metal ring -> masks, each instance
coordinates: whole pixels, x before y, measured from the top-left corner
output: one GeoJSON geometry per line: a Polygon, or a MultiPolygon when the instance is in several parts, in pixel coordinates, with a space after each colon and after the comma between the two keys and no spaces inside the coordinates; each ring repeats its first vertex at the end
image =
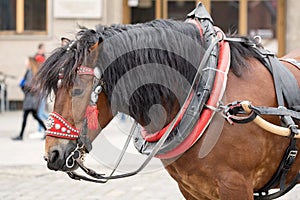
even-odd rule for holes
{"type": "Polygon", "coordinates": [[[75,163],[75,159],[73,158],[74,152],[75,151],[71,152],[71,154],[67,157],[66,162],[66,168],[67,166],[70,170],[73,166],[74,168],[75,163]],[[69,165],[69,160],[72,159],[72,163],[73,164],[69,165]]]}
{"type": "Polygon", "coordinates": [[[261,44],[262,40],[261,36],[257,36],[259,35],[252,37],[259,43],[257,44],[261,44]]]}

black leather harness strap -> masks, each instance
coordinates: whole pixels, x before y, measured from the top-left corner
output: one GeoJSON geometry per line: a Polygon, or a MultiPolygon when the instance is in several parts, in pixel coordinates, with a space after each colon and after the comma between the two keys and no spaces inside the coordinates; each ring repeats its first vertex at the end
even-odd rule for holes
{"type": "Polygon", "coordinates": [[[300,105],[300,91],[298,83],[295,77],[291,72],[291,71],[284,66],[274,54],[262,48],[256,47],[258,48],[254,48],[259,55],[263,58],[264,58],[265,64],[265,65],[270,72],[273,76],[274,84],[277,97],[278,106],[285,106],[285,102],[286,103],[288,108],[300,105]]]}
{"type": "MultiPolygon", "coordinates": [[[[253,113],[257,115],[263,114],[268,115],[279,115],[282,122],[282,126],[288,127],[290,130],[290,143],[276,172],[268,183],[262,188],[254,194],[254,198],[262,200],[267,199],[271,199],[279,197],[291,190],[297,183],[300,178],[300,173],[298,173],[291,183],[286,186],[286,177],[291,167],[295,161],[298,151],[296,144],[296,140],[294,137],[297,133],[297,126],[294,121],[294,119],[300,119],[300,113],[289,109],[285,108],[286,103],[288,108],[297,108],[300,104],[300,92],[298,83],[293,74],[276,58],[274,54],[254,44],[251,40],[247,40],[243,38],[228,38],[227,40],[231,42],[241,42],[251,47],[263,58],[265,67],[269,70],[273,77],[276,95],[277,98],[278,108],[260,107],[256,107],[252,106],[253,113]],[[277,186],[278,184],[281,189],[277,192],[269,194],[269,190],[277,186]]],[[[228,110],[224,109],[225,113],[230,113],[226,116],[231,120],[238,123],[244,123],[253,119],[254,114],[245,119],[240,117],[235,120],[235,115],[243,113],[237,103],[235,106],[231,105],[227,106],[228,110]]]]}
{"type": "Polygon", "coordinates": [[[296,119],[300,120],[300,112],[295,111],[293,110],[287,109],[284,107],[278,107],[276,108],[272,107],[256,106],[250,105],[250,109],[251,109],[259,115],[272,115],[285,116],[289,116],[296,119]]]}

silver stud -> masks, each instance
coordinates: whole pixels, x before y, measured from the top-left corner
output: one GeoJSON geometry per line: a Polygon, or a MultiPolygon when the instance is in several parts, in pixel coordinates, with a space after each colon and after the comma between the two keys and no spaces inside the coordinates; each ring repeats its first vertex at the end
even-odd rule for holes
{"type": "Polygon", "coordinates": [[[59,130],[61,128],[60,124],[55,124],[55,129],[59,130]]]}

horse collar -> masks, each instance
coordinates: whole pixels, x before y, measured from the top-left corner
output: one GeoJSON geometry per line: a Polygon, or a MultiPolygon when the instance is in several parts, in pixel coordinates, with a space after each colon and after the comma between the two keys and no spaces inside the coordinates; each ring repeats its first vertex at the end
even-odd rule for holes
{"type": "Polygon", "coordinates": [[[162,148],[160,148],[155,157],[162,159],[166,159],[173,158],[183,153],[187,150],[201,137],[208,126],[218,107],[225,91],[227,80],[227,75],[230,64],[230,51],[228,42],[224,41],[225,35],[219,28],[213,26],[212,22],[207,18],[196,18],[193,14],[193,18],[186,21],[192,23],[198,28],[201,36],[207,41],[205,53],[198,69],[202,76],[197,80],[192,82],[199,82],[202,77],[207,77],[205,84],[200,87],[196,87],[195,92],[187,100],[182,108],[182,112],[176,120],[161,130],[153,134],[149,134],[144,130],[135,133],[135,137],[134,144],[136,148],[140,153],[149,155],[156,146],[156,145],[166,133],[170,126],[173,128],[162,148]],[[201,89],[203,88],[208,88],[205,90],[201,89]],[[195,108],[197,108],[197,112],[195,112],[195,108]]]}

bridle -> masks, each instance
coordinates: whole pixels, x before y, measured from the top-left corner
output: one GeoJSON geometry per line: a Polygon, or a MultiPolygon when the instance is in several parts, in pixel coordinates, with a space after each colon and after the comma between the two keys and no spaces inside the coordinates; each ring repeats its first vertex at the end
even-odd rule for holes
{"type": "MultiPolygon", "coordinates": [[[[66,159],[66,165],[69,169],[73,167],[77,158],[82,159],[84,154],[91,151],[92,147],[91,142],[87,136],[87,129],[95,130],[98,129],[98,112],[97,107],[98,95],[102,92],[104,83],[100,80],[101,76],[99,68],[97,67],[93,69],[85,66],[81,66],[77,68],[77,75],[88,75],[93,76],[93,84],[89,104],[86,109],[86,113],[81,130],[78,129],[72,125],[65,119],[61,115],[56,112],[50,113],[46,126],[47,127],[46,134],[48,136],[72,140],[77,140],[77,146],[66,159]],[[76,156],[79,154],[81,156],[76,156]]],[[[64,77],[64,68],[61,68],[57,85],[58,89],[62,86],[62,82],[64,77]]]]}
{"type": "MultiPolygon", "coordinates": [[[[100,69],[97,66],[93,69],[85,66],[81,66],[77,68],[77,75],[88,75],[93,76],[93,81],[92,92],[91,92],[89,105],[87,107],[85,116],[81,130],[80,130],[73,126],[65,119],[62,116],[55,112],[50,113],[47,125],[46,135],[48,136],[72,140],[76,140],[76,148],[70,153],[65,162],[66,167],[71,170],[74,166],[76,162],[78,165],[85,173],[94,178],[94,179],[84,176],[78,174],[72,171],[66,171],[70,178],[77,180],[83,180],[100,183],[105,183],[109,180],[131,176],[138,173],[140,171],[147,165],[163,143],[166,138],[161,142],[160,146],[157,147],[157,151],[153,152],[153,155],[148,158],[139,169],[131,173],[116,175],[112,176],[118,167],[128,147],[130,141],[137,126],[137,122],[133,123],[130,133],[121,153],[115,165],[113,170],[109,176],[103,176],[103,174],[99,174],[83,165],[84,158],[85,154],[91,151],[92,147],[91,141],[87,136],[88,129],[94,130],[98,130],[98,112],[97,107],[98,95],[102,92],[104,87],[104,83],[101,79],[100,69]]],[[[62,85],[64,75],[63,73],[65,69],[61,68],[57,85],[59,89],[62,85]]]]}

